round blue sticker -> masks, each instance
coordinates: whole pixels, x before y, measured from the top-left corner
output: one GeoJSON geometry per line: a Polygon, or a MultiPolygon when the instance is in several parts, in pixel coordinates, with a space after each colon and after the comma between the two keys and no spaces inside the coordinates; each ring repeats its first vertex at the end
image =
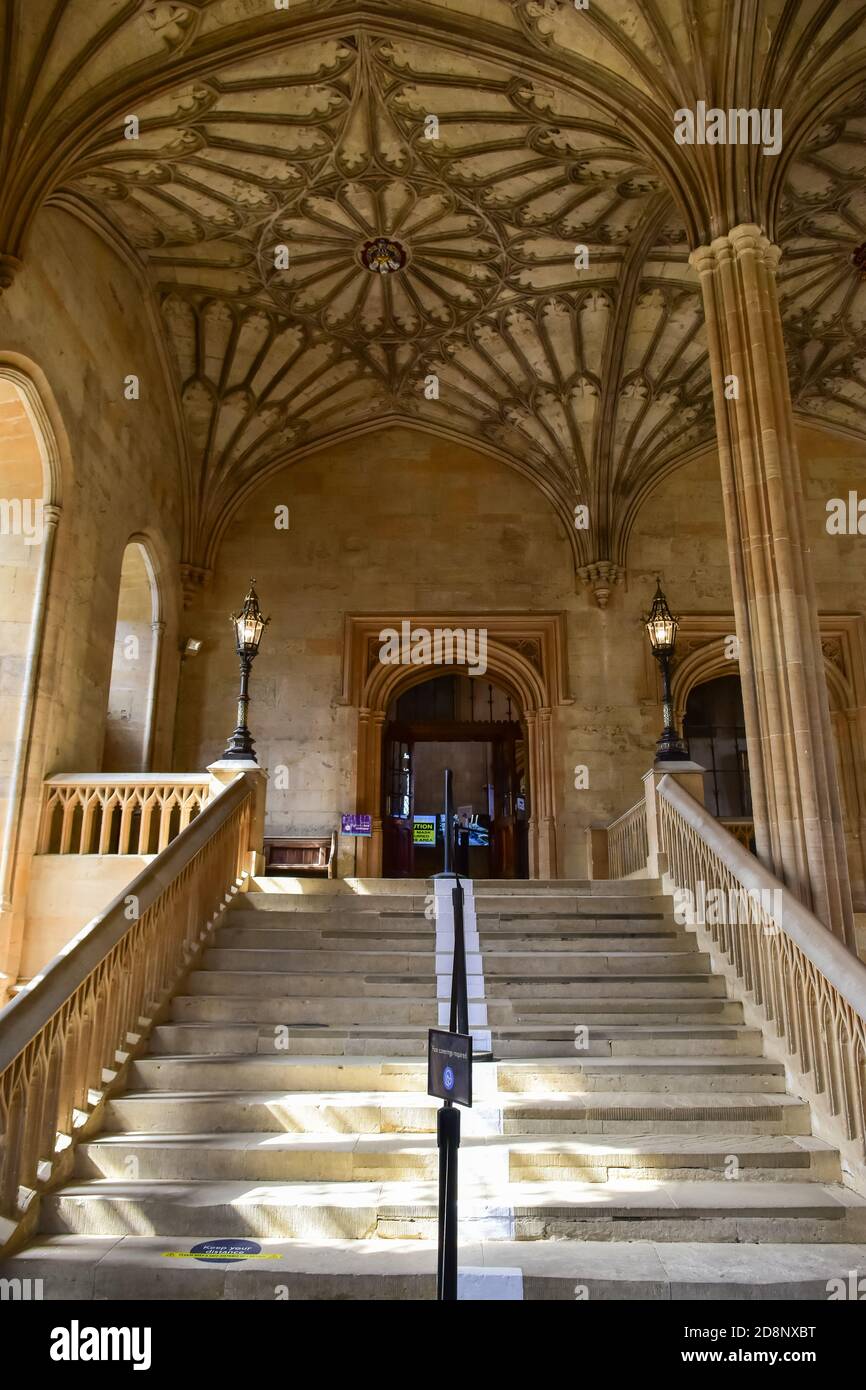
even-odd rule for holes
{"type": "Polygon", "coordinates": [[[253,1241],[242,1239],[208,1240],[197,1245],[190,1250],[190,1254],[198,1259],[215,1263],[226,1262],[254,1257],[261,1253],[261,1246],[253,1241]]]}
{"type": "Polygon", "coordinates": [[[454,1086],[455,1078],[453,1070],[450,1066],[445,1066],[443,1073],[443,1082],[445,1089],[450,1091],[454,1086]]]}

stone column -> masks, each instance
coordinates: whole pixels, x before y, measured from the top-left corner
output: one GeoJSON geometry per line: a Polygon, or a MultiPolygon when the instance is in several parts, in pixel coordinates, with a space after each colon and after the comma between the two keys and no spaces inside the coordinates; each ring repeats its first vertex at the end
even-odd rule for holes
{"type": "Polygon", "coordinates": [[[162,643],[166,625],[164,621],[156,620],[151,623],[152,641],[150,666],[148,679],[147,708],[143,748],[142,770],[148,772],[153,770],[154,745],[157,723],[159,683],[161,664],[162,643]]]}
{"type": "Polygon", "coordinates": [[[853,941],[853,917],[814,584],[804,521],[803,496],[775,275],[780,253],[755,225],[745,224],[691,253],[702,287],[712,379],[746,727],[757,847],[760,859],[849,946],[853,941]]]}
{"type": "Polygon", "coordinates": [[[528,776],[529,812],[527,832],[528,838],[528,869],[530,880],[541,877],[539,870],[538,825],[538,799],[540,779],[540,771],[538,749],[537,719],[534,712],[526,712],[523,722],[526,734],[526,749],[528,776]]]}
{"type": "Polygon", "coordinates": [[[539,777],[536,806],[538,833],[538,876],[542,879],[556,879],[558,874],[555,817],[554,810],[554,785],[552,735],[552,711],[545,707],[538,710],[538,727],[539,747],[538,751],[539,777]]]}

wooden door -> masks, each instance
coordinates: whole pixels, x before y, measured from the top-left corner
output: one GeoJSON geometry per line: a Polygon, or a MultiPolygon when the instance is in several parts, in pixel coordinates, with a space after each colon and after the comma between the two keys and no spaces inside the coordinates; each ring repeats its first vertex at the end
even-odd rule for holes
{"type": "Polygon", "coordinates": [[[382,816],[383,826],[383,877],[414,877],[413,806],[412,743],[388,732],[385,741],[383,800],[382,816]]]}
{"type": "Polygon", "coordinates": [[[515,806],[516,782],[515,747],[513,738],[495,740],[492,746],[494,799],[494,813],[491,840],[491,873],[494,878],[513,879],[518,874],[517,828],[515,806]]]}

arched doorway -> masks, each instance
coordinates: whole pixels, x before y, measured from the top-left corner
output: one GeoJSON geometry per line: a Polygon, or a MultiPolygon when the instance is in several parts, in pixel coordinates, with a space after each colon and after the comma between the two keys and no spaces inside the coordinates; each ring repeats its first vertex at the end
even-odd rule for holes
{"type": "Polygon", "coordinates": [[[704,768],[704,791],[706,808],[716,817],[723,820],[751,818],[752,810],[744,714],[740,677],[732,673],[705,681],[692,687],[687,698],[683,727],[692,758],[704,768]]]}
{"type": "Polygon", "coordinates": [[[159,592],[154,565],[146,545],[142,540],[133,539],[125,547],[121,571],[102,762],[103,772],[134,772],[150,770],[155,722],[155,705],[162,629],[159,592]]]}
{"type": "Polygon", "coordinates": [[[429,877],[443,868],[443,803],[445,767],[452,769],[454,807],[463,828],[457,867],[475,878],[528,878],[529,779],[522,712],[510,692],[484,677],[450,674],[431,677],[407,689],[390,703],[385,723],[382,791],[383,875],[387,877],[429,877]]]}
{"type": "MultiPolygon", "coordinates": [[[[866,811],[863,790],[866,780],[866,655],[863,638],[862,619],[858,614],[822,614],[820,620],[824,662],[843,811],[843,818],[855,910],[866,909],[866,811]]],[[[684,652],[672,672],[672,688],[677,726],[686,727],[693,694],[718,681],[731,680],[741,703],[738,666],[731,656],[732,615],[685,614],[680,617],[680,636],[684,652]]],[[[748,848],[755,846],[751,814],[744,818],[719,816],[748,848]]],[[[698,763],[704,761],[697,743],[691,750],[698,763]]]]}
{"type": "MultiPolygon", "coordinates": [[[[532,800],[527,803],[528,877],[535,879],[555,879],[558,875],[555,728],[555,707],[572,703],[568,682],[566,629],[563,613],[434,613],[405,615],[385,613],[345,615],[341,703],[356,708],[357,722],[355,813],[371,816],[371,836],[354,841],[353,872],[365,878],[382,874],[383,852],[382,794],[385,728],[392,703],[405,691],[443,672],[441,666],[389,663],[381,658],[383,635],[406,624],[412,629],[482,631],[486,634],[486,669],[484,677],[512,697],[512,709],[520,710],[525,739],[527,781],[532,800]]],[[[452,665],[447,674],[469,676],[468,667],[452,665]]]]}

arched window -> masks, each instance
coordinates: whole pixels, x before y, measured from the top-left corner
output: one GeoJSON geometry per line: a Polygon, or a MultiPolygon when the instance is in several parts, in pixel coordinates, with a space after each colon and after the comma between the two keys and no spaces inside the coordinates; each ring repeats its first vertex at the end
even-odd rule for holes
{"type": "Polygon", "coordinates": [[[688,697],[684,721],[684,733],[688,741],[691,757],[705,768],[705,803],[708,810],[720,819],[747,819],[752,814],[743,705],[740,681],[737,675],[716,677],[693,688],[688,697]]]}
{"type": "Polygon", "coordinates": [[[125,548],[121,572],[110,687],[106,719],[102,766],[104,772],[149,771],[153,738],[161,629],[159,593],[153,564],[144,542],[133,540],[125,548]]]}
{"type": "Polygon", "coordinates": [[[45,481],[41,447],[22,394],[12,380],[0,376],[0,711],[0,796],[0,824],[6,825],[9,798],[13,782],[28,651],[30,644],[45,528],[45,481]]]}

